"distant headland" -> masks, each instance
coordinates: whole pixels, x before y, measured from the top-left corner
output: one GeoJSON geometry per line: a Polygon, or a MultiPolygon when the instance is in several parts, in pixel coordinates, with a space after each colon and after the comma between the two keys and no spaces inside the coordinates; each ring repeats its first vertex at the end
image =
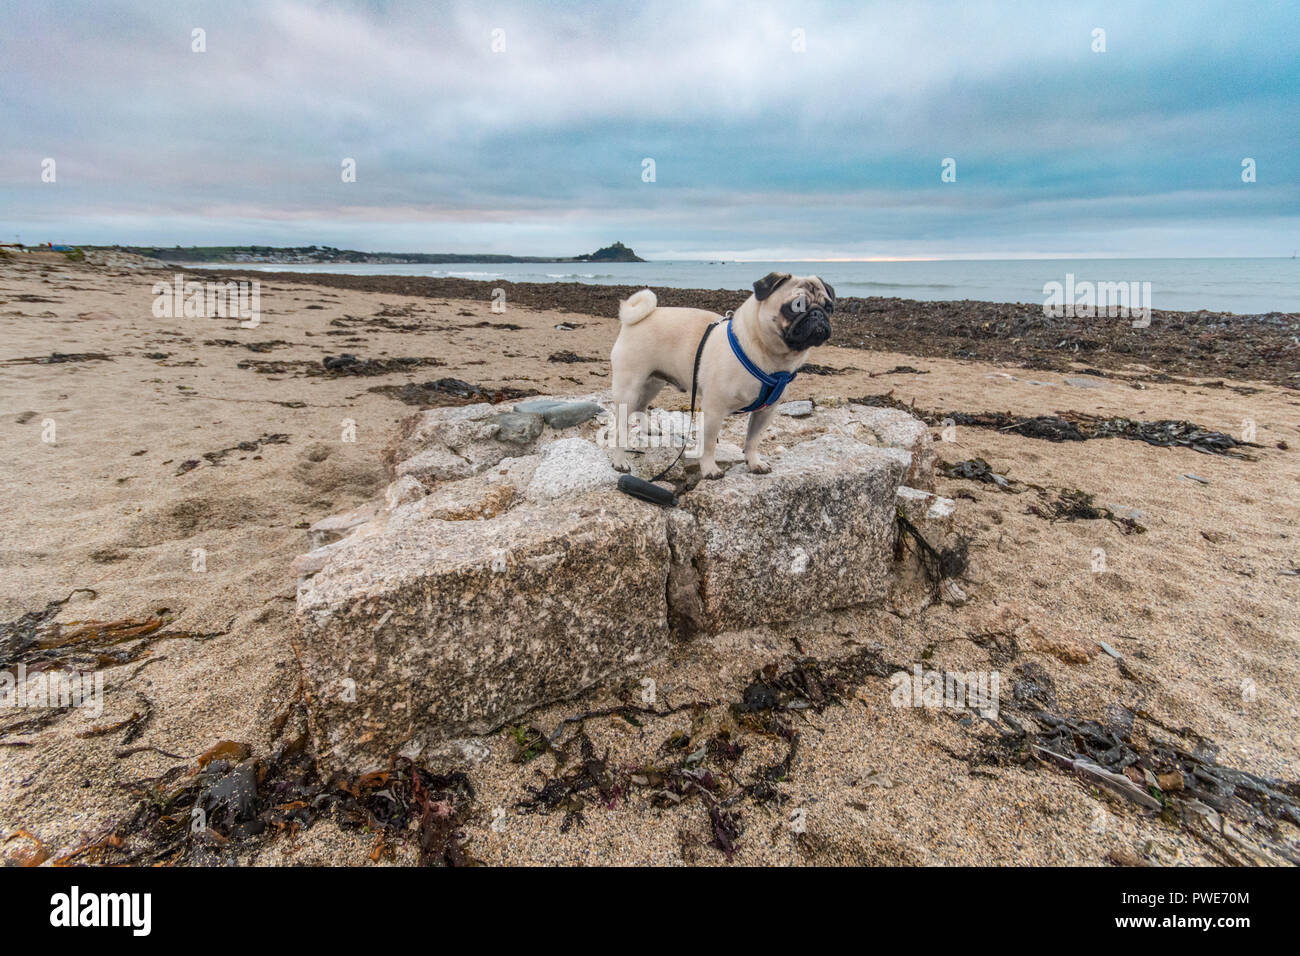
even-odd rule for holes
{"type": "Polygon", "coordinates": [[[632,249],[617,241],[594,252],[570,257],[536,257],[495,254],[405,253],[363,252],[326,246],[291,247],[247,246],[164,247],[148,246],[77,247],[83,250],[117,250],[173,263],[215,263],[219,262],[293,264],[328,263],[421,264],[614,262],[645,262],[632,249]]]}

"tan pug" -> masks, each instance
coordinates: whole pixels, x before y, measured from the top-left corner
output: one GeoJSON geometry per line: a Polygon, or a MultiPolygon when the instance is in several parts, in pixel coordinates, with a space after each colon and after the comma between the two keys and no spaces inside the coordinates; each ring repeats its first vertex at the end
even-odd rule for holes
{"type": "MultiPolygon", "coordinates": [[[[703,309],[658,307],[656,295],[647,288],[619,303],[620,332],[611,352],[613,401],[629,415],[644,412],[666,383],[689,394],[696,352],[707,326],[724,318],[703,309]]],[[[754,292],[730,319],[737,340],[748,359],[764,373],[795,372],[805,361],[811,349],[829,340],[835,296],[833,288],[818,277],[773,272],[753,284],[754,292]]],[[[711,332],[701,355],[697,385],[701,422],[699,466],[704,479],[722,478],[722,472],[715,462],[716,441],[724,418],[757,402],[764,384],[744,367],[729,343],[725,323],[711,332]]],[[[745,460],[750,472],[762,474],[771,470],[758,454],[758,439],[774,413],[775,403],[751,412],[744,448],[745,460]]],[[[611,454],[616,470],[629,471],[627,448],[617,445],[611,454]]]]}

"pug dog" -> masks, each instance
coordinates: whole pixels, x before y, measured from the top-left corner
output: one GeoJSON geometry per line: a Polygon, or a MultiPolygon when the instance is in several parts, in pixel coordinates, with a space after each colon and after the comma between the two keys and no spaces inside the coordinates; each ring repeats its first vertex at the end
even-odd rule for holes
{"type": "MultiPolygon", "coordinates": [[[[704,309],[657,306],[656,294],[645,288],[619,303],[620,332],[611,352],[613,401],[631,413],[645,413],[650,403],[667,383],[689,394],[697,349],[707,327],[724,318],[704,309]]],[[[753,292],[729,319],[737,345],[752,365],[763,374],[793,373],[804,364],[811,349],[829,340],[836,293],[821,277],[772,272],[753,284],[753,292]]],[[[717,438],[725,417],[757,404],[765,383],[746,368],[729,339],[725,322],[710,333],[700,358],[697,385],[701,423],[699,468],[704,479],[719,479],[723,473],[714,460],[717,438]]],[[[759,456],[759,437],[775,412],[775,401],[751,411],[743,452],[750,473],[765,474],[771,467],[759,456]]],[[[627,448],[616,444],[611,455],[616,470],[629,471],[627,448]]]]}

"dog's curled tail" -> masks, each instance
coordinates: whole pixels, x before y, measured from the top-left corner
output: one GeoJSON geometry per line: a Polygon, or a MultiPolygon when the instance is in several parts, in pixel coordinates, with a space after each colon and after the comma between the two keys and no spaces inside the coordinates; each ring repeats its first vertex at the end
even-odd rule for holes
{"type": "Polygon", "coordinates": [[[619,302],[619,318],[622,323],[630,325],[642,320],[657,308],[657,297],[650,289],[644,289],[619,302]]]}

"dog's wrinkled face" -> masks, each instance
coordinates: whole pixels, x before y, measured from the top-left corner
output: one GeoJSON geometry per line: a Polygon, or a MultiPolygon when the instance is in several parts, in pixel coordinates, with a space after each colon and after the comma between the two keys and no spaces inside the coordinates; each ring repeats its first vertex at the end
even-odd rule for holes
{"type": "Polygon", "coordinates": [[[790,351],[799,352],[825,343],[831,336],[830,317],[834,309],[835,295],[833,288],[818,276],[797,277],[784,273],[773,272],[754,283],[754,293],[758,301],[760,322],[770,327],[790,351]]]}

